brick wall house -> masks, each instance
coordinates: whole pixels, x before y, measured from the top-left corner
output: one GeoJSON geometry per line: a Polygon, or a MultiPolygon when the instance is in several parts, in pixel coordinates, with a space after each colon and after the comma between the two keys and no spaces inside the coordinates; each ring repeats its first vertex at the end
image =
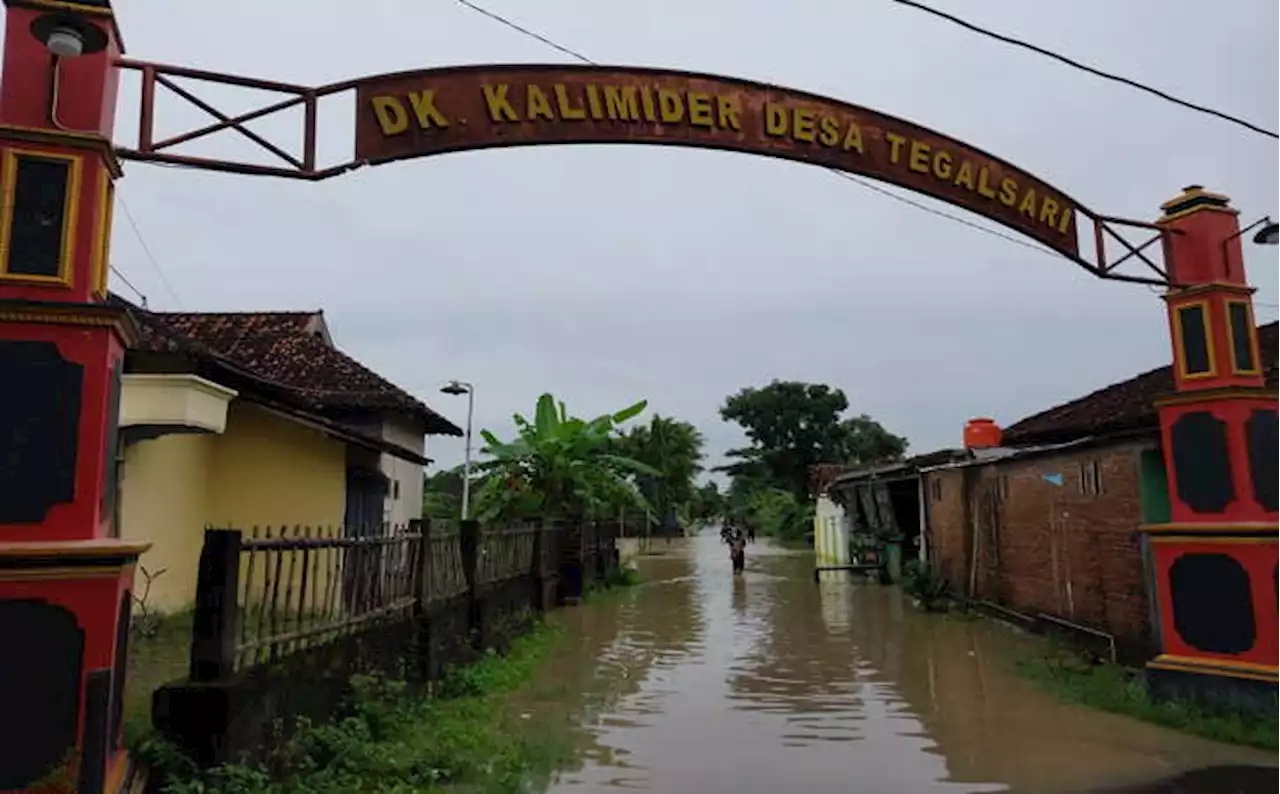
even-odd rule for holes
{"type": "Polygon", "coordinates": [[[1150,647],[1150,618],[1141,542],[1135,528],[1150,518],[1143,513],[1144,489],[1159,488],[1160,484],[1144,485],[1143,463],[1156,451],[1155,440],[1132,439],[1022,452],[997,461],[923,473],[934,564],[959,592],[1037,617],[1046,615],[1113,634],[1122,654],[1144,656],[1150,647]]]}
{"type": "MultiPolygon", "coordinates": [[[[1168,499],[1154,398],[1173,391],[1172,371],[1167,365],[1016,422],[1005,431],[1003,455],[920,469],[926,514],[926,541],[932,565],[962,594],[1042,619],[1057,619],[1113,635],[1120,655],[1143,658],[1154,648],[1153,622],[1139,524],[1168,521],[1168,499]]],[[[1277,324],[1258,328],[1268,386],[1276,387],[1277,324]]]]}

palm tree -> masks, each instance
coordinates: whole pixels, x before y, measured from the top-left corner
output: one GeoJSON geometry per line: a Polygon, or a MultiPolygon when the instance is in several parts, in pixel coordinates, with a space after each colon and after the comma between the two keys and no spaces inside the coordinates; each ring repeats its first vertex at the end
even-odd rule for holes
{"type": "Polygon", "coordinates": [[[488,475],[478,494],[478,514],[485,518],[531,517],[537,515],[580,515],[610,512],[621,506],[643,506],[643,500],[628,476],[657,472],[647,465],[616,452],[613,443],[619,425],[637,416],[648,406],[645,400],[611,414],[605,414],[589,421],[570,416],[563,402],[557,402],[551,394],[543,394],[538,400],[533,422],[516,413],[517,437],[505,443],[488,430],[480,431],[485,444],[480,453],[492,459],[481,462],[479,468],[488,475]]]}
{"type": "Polygon", "coordinates": [[[631,458],[642,462],[656,471],[651,474],[637,478],[640,491],[652,505],[661,523],[669,527],[673,522],[678,524],[680,515],[687,512],[696,495],[695,478],[701,470],[703,436],[693,424],[656,414],[646,426],[636,427],[617,440],[617,448],[631,458]]]}

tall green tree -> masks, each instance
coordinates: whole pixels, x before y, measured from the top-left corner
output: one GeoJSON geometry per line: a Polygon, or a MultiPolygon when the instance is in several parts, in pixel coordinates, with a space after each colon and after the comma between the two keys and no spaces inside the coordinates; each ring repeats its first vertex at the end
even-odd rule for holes
{"type": "Polygon", "coordinates": [[[720,490],[719,485],[714,481],[707,481],[697,488],[695,492],[690,513],[696,523],[708,523],[720,519],[725,515],[726,509],[725,497],[720,490]]]}
{"type": "Polygon", "coordinates": [[[641,492],[652,507],[659,522],[668,525],[678,521],[681,515],[688,516],[696,493],[696,477],[702,470],[704,437],[693,424],[672,418],[654,415],[648,424],[632,428],[618,439],[617,446],[620,453],[631,459],[642,462],[658,473],[653,475],[638,474],[635,478],[641,492]]]}
{"type": "Polygon", "coordinates": [[[424,476],[423,499],[423,516],[427,518],[440,519],[455,519],[459,518],[463,480],[463,466],[458,466],[451,469],[446,469],[424,476]]]}
{"type": "Polygon", "coordinates": [[[866,414],[847,418],[843,416],[850,406],[842,390],[827,385],[775,380],[766,386],[744,388],[728,398],[720,410],[721,418],[742,426],[751,446],[726,453],[735,461],[721,469],[743,483],[739,488],[740,496],[763,487],[785,489],[802,502],[807,501],[809,468],[816,463],[840,463],[864,465],[901,456],[907,448],[907,440],[891,433],[866,414]]]}
{"type": "Polygon", "coordinates": [[[559,402],[550,394],[543,394],[538,400],[533,420],[515,414],[516,438],[504,442],[488,429],[480,431],[485,443],[478,469],[487,476],[477,494],[477,515],[485,519],[558,515],[610,514],[618,506],[643,506],[643,500],[630,478],[635,475],[658,475],[658,470],[618,453],[616,445],[620,425],[642,413],[648,404],[643,400],[619,411],[586,420],[569,415],[563,402],[559,402]]]}

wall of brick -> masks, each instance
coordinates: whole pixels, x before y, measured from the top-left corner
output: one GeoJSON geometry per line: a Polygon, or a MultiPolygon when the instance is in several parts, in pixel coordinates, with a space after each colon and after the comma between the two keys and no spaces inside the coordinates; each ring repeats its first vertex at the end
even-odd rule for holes
{"type": "Polygon", "coordinates": [[[1142,655],[1153,645],[1141,542],[1135,531],[1141,522],[1140,444],[1085,448],[1048,455],[1036,455],[964,469],[925,474],[930,513],[931,556],[937,568],[960,593],[970,591],[970,545],[977,559],[974,596],[1030,614],[1041,612],[1114,634],[1122,651],[1142,655]],[[1060,474],[1064,483],[1059,487],[1044,478],[1060,474]]]}
{"type": "Polygon", "coordinates": [[[923,474],[928,526],[926,532],[927,554],[935,568],[957,591],[963,591],[968,580],[967,553],[968,535],[966,517],[965,469],[947,469],[923,474]]]}

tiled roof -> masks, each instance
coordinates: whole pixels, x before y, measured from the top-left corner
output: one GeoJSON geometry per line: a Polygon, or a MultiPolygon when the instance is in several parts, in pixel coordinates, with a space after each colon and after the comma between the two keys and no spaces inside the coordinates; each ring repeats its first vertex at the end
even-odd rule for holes
{"type": "Polygon", "coordinates": [[[183,352],[217,359],[291,393],[306,408],[327,414],[369,410],[389,410],[407,414],[423,421],[429,434],[463,435],[460,429],[417,399],[329,344],[321,312],[178,313],[145,311],[131,306],[140,330],[135,349],[151,352],[183,352]]]}
{"type": "MultiPolygon", "coordinates": [[[[1171,366],[1164,366],[1023,419],[1004,430],[1004,443],[1011,445],[1063,442],[1087,436],[1096,436],[1154,429],[1159,426],[1153,400],[1175,390],[1171,366]]],[[[1258,327],[1259,344],[1266,382],[1269,387],[1277,388],[1277,322],[1258,327]]]]}

